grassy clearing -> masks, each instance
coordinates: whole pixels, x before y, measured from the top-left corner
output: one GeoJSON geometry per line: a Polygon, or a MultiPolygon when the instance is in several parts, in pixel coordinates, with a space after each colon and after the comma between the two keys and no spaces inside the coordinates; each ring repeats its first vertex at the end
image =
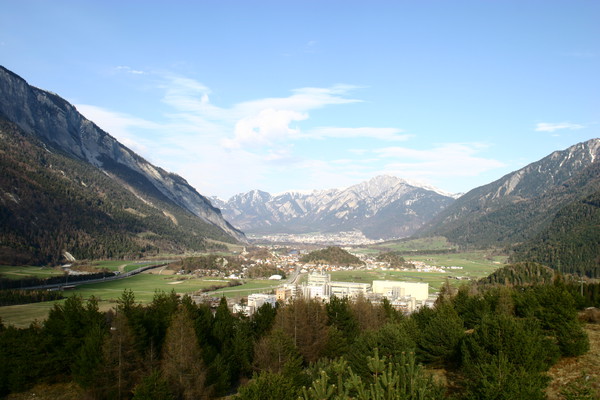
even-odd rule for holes
{"type": "MultiPolygon", "coordinates": [[[[600,395],[600,324],[586,324],[585,329],[588,335],[590,342],[590,349],[588,353],[578,357],[563,358],[551,368],[547,375],[552,379],[546,391],[549,400],[561,400],[566,398],[559,393],[570,385],[586,385],[594,391],[596,400],[600,395]]],[[[583,399],[588,397],[577,397],[583,399]]]]}
{"type": "Polygon", "coordinates": [[[239,286],[221,289],[215,292],[215,296],[236,297],[241,297],[246,296],[253,293],[269,293],[275,289],[276,287],[280,285],[280,282],[269,280],[247,280],[243,285],[239,286]]]}
{"type": "Polygon", "coordinates": [[[38,384],[30,390],[25,392],[9,394],[6,398],[8,400],[29,400],[33,399],[40,400],[75,400],[84,399],[86,395],[82,389],[74,382],[68,382],[64,383],[44,384],[38,384]]]}
{"type": "Polygon", "coordinates": [[[0,307],[0,317],[5,325],[13,325],[19,328],[25,328],[35,321],[41,322],[47,318],[48,313],[55,303],[61,303],[65,300],[63,300],[48,302],[20,305],[6,306],[0,307]]]}
{"type": "Polygon", "coordinates": [[[5,278],[17,280],[30,277],[45,278],[53,276],[62,275],[64,272],[59,268],[44,267],[34,266],[8,266],[2,265],[0,268],[0,276],[5,278]]]}

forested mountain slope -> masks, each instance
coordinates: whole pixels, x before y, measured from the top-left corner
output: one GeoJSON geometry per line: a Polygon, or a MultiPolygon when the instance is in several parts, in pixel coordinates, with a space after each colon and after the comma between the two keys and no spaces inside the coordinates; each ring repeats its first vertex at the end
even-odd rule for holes
{"type": "Polygon", "coordinates": [[[552,266],[562,273],[568,273],[593,277],[600,277],[600,190],[590,195],[567,204],[556,213],[549,225],[532,239],[516,247],[511,258],[515,260],[530,260],[552,266]]]}
{"type": "Polygon", "coordinates": [[[55,149],[51,150],[40,141],[4,119],[0,119],[0,223],[0,264],[41,263],[55,263],[63,260],[63,252],[68,251],[78,258],[110,258],[133,257],[153,254],[159,251],[175,252],[206,249],[206,237],[231,242],[235,240],[218,227],[203,221],[188,211],[176,206],[162,198],[130,188],[125,188],[126,183],[85,162],[64,155],[55,149]]]}
{"type": "Polygon", "coordinates": [[[487,185],[471,190],[439,214],[435,219],[417,234],[421,236],[445,236],[449,240],[460,245],[481,247],[492,246],[504,246],[525,241],[534,237],[548,226],[558,211],[568,204],[572,202],[590,195],[600,189],[599,161],[600,157],[600,139],[594,139],[573,146],[563,151],[557,151],[542,159],[487,185]]]}
{"type": "Polygon", "coordinates": [[[59,262],[63,251],[72,252],[75,257],[120,257],[143,254],[148,251],[177,251],[204,249],[207,238],[230,242],[245,240],[244,235],[224,220],[220,212],[182,178],[154,166],[121,144],[114,138],[78,113],[73,106],[57,95],[30,86],[21,78],[0,66],[0,103],[1,135],[0,162],[3,168],[0,177],[1,263],[30,262],[59,262]]]}

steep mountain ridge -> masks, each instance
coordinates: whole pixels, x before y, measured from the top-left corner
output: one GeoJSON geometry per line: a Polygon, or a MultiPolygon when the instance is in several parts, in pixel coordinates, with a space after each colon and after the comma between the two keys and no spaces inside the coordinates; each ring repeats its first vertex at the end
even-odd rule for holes
{"type": "Polygon", "coordinates": [[[546,227],[560,209],[571,202],[591,194],[599,188],[598,163],[600,159],[600,139],[593,139],[586,142],[580,143],[561,151],[556,151],[536,162],[530,164],[491,183],[474,189],[464,195],[427,224],[417,236],[444,236],[454,243],[481,247],[490,246],[503,246],[529,240],[546,227]]]}
{"type": "Polygon", "coordinates": [[[452,197],[443,195],[429,188],[420,187],[398,178],[390,176],[379,176],[344,189],[334,189],[315,191],[311,193],[286,192],[275,196],[265,192],[255,190],[234,196],[226,202],[214,198],[215,203],[222,209],[224,215],[235,226],[249,233],[306,233],[318,231],[332,233],[344,231],[360,230],[369,238],[377,239],[409,236],[438,212],[454,201],[452,197]]]}
{"type": "Polygon", "coordinates": [[[75,107],[57,95],[28,85],[26,81],[0,65],[0,115],[19,126],[26,133],[36,136],[48,145],[61,151],[70,156],[99,168],[137,196],[143,197],[149,195],[145,201],[152,202],[151,197],[155,197],[178,206],[192,213],[205,222],[215,226],[237,240],[244,241],[245,237],[242,232],[232,227],[222,216],[219,209],[215,208],[205,197],[201,195],[181,177],[153,165],[120,143],[114,138],[81,115],[75,107]]]}

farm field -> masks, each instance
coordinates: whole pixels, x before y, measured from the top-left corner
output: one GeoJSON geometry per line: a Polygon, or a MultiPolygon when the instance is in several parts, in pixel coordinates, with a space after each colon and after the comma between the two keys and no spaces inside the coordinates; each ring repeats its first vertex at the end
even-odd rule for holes
{"type": "Polygon", "coordinates": [[[404,251],[408,252],[413,251],[419,251],[444,250],[453,249],[456,247],[449,243],[445,237],[432,237],[430,238],[422,238],[407,240],[401,240],[381,243],[369,246],[371,248],[381,251],[404,251]]]}
{"type": "Polygon", "coordinates": [[[463,270],[456,270],[456,275],[461,275],[479,278],[488,275],[496,269],[505,265],[506,260],[506,256],[494,256],[486,251],[473,251],[460,253],[406,256],[405,259],[408,261],[420,261],[433,266],[442,266],[447,267],[454,266],[463,267],[463,270]]]}
{"type": "Polygon", "coordinates": [[[478,252],[456,253],[451,254],[414,256],[405,257],[407,261],[420,261],[432,266],[439,266],[448,267],[453,266],[462,267],[463,269],[452,270],[445,273],[437,272],[397,271],[379,269],[375,270],[336,271],[331,273],[333,281],[345,281],[370,283],[374,280],[400,280],[429,283],[430,293],[433,293],[439,290],[447,279],[452,286],[458,286],[466,282],[465,278],[470,279],[478,279],[488,275],[498,268],[504,265],[504,257],[488,257],[487,253],[483,251],[478,252]]]}

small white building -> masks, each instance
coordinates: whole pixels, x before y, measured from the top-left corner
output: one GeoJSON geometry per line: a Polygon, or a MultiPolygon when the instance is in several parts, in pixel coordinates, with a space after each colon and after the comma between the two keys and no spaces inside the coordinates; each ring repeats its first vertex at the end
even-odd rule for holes
{"type": "Polygon", "coordinates": [[[275,295],[269,294],[256,293],[254,294],[249,294],[247,303],[248,311],[248,315],[252,315],[259,308],[266,303],[270,304],[274,308],[277,300],[275,295]]]}

